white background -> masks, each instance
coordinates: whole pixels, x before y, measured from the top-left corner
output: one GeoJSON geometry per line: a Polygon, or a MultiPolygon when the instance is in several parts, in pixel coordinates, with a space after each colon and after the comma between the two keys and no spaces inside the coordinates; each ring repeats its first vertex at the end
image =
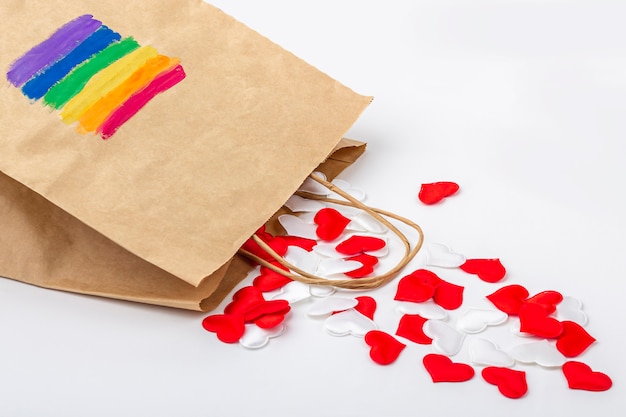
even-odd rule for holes
{"type": "MultiPolygon", "coordinates": [[[[361,94],[376,98],[346,136],[368,142],[367,153],[340,177],[368,193],[367,204],[404,214],[424,227],[427,242],[442,242],[470,258],[499,257],[509,272],[501,284],[488,284],[458,271],[436,270],[444,279],[466,286],[466,307],[505,284],[521,283],[532,293],[550,289],[581,299],[589,319],[587,329],[598,341],[578,359],[613,377],[614,388],[602,393],[569,390],[559,370],[519,364],[516,368],[527,372],[529,393],[519,401],[505,398],[478,376],[462,384],[432,384],[420,361],[432,347],[410,343],[396,363],[385,367],[371,362],[365,342],[353,337],[332,337],[324,332],[320,321],[305,317],[306,305],[294,306],[285,334],[259,351],[222,343],[201,328],[202,314],[51,291],[0,279],[0,416],[426,416],[622,415],[626,411],[624,350],[625,346],[626,284],[624,176],[626,92],[626,5],[623,1],[511,0],[473,0],[357,1],[217,0],[212,3],[361,94]],[[436,206],[424,206],[416,198],[421,183],[446,180],[459,182],[461,193],[436,206]]],[[[393,299],[396,282],[369,294],[379,302],[376,318],[381,329],[394,333],[399,317],[393,299]]],[[[513,341],[505,328],[489,330],[505,347],[513,341]]],[[[406,271],[424,266],[422,252],[406,271]]],[[[468,360],[464,350],[454,360],[468,360]]]]}

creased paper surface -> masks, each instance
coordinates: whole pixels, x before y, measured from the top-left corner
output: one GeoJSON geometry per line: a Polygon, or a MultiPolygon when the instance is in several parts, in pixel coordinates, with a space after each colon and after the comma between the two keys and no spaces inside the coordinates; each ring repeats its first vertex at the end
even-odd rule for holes
{"type": "MultiPolygon", "coordinates": [[[[225,268],[242,243],[282,205],[309,173],[322,163],[372,99],[356,93],[215,8],[203,2],[174,0],[134,2],[120,1],[5,1],[0,6],[0,68],[4,74],[15,60],[67,22],[83,14],[90,14],[124,36],[133,36],[140,44],[153,46],[162,54],[179,59],[187,77],[178,84],[157,96],[106,141],[93,134],[79,134],[74,126],[61,122],[59,112],[25,98],[19,89],[7,84],[0,93],[0,169],[5,183],[14,179],[59,208],[63,214],[78,220],[127,252],[172,278],[183,280],[178,291],[185,292],[185,286],[214,285],[218,282],[202,283],[204,278],[225,268]]],[[[114,255],[107,262],[112,267],[114,255]]]]}

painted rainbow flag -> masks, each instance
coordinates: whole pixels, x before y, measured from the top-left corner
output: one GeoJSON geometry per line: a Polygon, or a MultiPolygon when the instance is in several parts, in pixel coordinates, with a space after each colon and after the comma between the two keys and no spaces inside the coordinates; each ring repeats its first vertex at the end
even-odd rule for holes
{"type": "Polygon", "coordinates": [[[111,137],[123,124],[136,114],[155,96],[171,88],[185,78],[185,72],[178,59],[162,55],[152,46],[142,46],[132,37],[123,38],[91,15],[83,15],[67,23],[58,29],[46,40],[32,48],[13,63],[6,74],[8,81],[22,92],[24,96],[34,101],[42,100],[43,104],[58,110],[61,119],[67,124],[78,123],[77,131],[84,134],[90,132],[98,134],[104,139],[111,137]]]}

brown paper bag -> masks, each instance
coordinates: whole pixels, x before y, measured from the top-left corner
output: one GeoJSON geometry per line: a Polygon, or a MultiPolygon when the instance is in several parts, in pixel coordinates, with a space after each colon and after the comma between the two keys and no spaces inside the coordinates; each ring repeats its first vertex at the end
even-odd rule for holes
{"type": "MultiPolygon", "coordinates": [[[[363,152],[364,144],[340,140],[372,99],[354,92],[212,6],[200,1],[144,1],[141,8],[125,1],[83,1],[79,4],[38,0],[26,2],[9,0],[0,5],[0,65],[9,83],[0,96],[0,275],[41,286],[189,309],[207,310],[213,307],[247,271],[249,264],[235,255],[242,243],[270,218],[318,165],[332,177],[363,152]],[[51,66],[34,73],[26,83],[14,74],[28,76],[28,66],[44,55],[26,52],[49,39],[58,48],[64,25],[88,14],[124,38],[131,36],[140,46],[154,49],[182,78],[148,100],[105,140],[101,130],[90,130],[82,113],[77,122],[64,118],[71,102],[55,109],[44,98],[32,98],[30,87],[39,84],[51,66]]],[[[123,110],[122,117],[131,113],[124,105],[149,90],[153,84],[143,84],[120,106],[113,108],[99,129],[123,110]]],[[[90,105],[101,105],[124,86],[93,92],[90,105]]],[[[55,49],[46,44],[45,54],[55,49]]]]}

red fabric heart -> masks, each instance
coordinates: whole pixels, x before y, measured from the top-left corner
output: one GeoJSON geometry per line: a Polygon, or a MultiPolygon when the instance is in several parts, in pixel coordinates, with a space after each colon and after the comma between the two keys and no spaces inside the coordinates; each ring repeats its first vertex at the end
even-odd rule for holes
{"type": "Polygon", "coordinates": [[[389,334],[379,330],[370,330],[364,337],[366,344],[370,346],[370,350],[369,354],[371,359],[375,362],[381,365],[387,365],[393,363],[399,356],[402,351],[406,346],[406,345],[402,343],[389,334]]]}
{"type": "Polygon", "coordinates": [[[270,329],[275,327],[284,321],[285,314],[279,313],[274,314],[266,314],[253,321],[257,326],[264,329],[270,329]]]}
{"type": "Polygon", "coordinates": [[[343,232],[351,220],[342,215],[340,212],[335,209],[326,207],[317,212],[314,218],[314,222],[318,225],[316,233],[319,238],[326,241],[332,241],[339,237],[343,232]]]}
{"type": "Polygon", "coordinates": [[[506,274],[506,270],[499,259],[496,258],[492,259],[469,259],[459,268],[468,273],[477,275],[482,280],[486,282],[493,283],[500,281],[506,274]]]}
{"type": "Polygon", "coordinates": [[[251,308],[244,313],[244,321],[247,323],[253,322],[259,319],[263,316],[268,315],[273,315],[280,314],[284,315],[291,310],[288,301],[280,299],[274,300],[266,301],[251,308]]]}
{"type": "Polygon", "coordinates": [[[429,321],[418,314],[406,314],[401,317],[395,334],[398,336],[403,337],[416,343],[425,345],[432,344],[433,340],[424,333],[423,328],[424,324],[429,321]]]}
{"type": "Polygon", "coordinates": [[[555,291],[548,290],[539,293],[527,299],[526,302],[540,305],[550,314],[556,311],[556,306],[563,300],[563,296],[559,292],[555,291]]]}
{"type": "Polygon", "coordinates": [[[526,298],[529,296],[529,292],[523,286],[515,284],[503,287],[486,297],[490,301],[493,303],[496,308],[510,315],[517,315],[521,306],[525,303],[526,298]]]}
{"type": "MultiPolygon", "coordinates": [[[[262,226],[255,234],[280,256],[284,256],[286,254],[288,247],[285,241],[279,237],[275,237],[270,233],[265,231],[265,226],[262,226]]],[[[264,260],[271,261],[275,259],[272,256],[264,250],[250,237],[242,246],[242,248],[264,260]]],[[[251,261],[253,265],[257,263],[251,261]]]]}
{"type": "Polygon", "coordinates": [[[367,236],[353,235],[336,246],[335,250],[339,253],[346,255],[356,255],[365,252],[380,250],[386,246],[386,242],[382,239],[371,236],[367,236]]]}
{"type": "Polygon", "coordinates": [[[612,381],[609,376],[601,372],[594,371],[587,365],[581,362],[573,361],[568,361],[563,365],[562,370],[570,389],[575,389],[591,391],[606,391],[612,387],[612,381]]]}
{"type": "Polygon", "coordinates": [[[378,262],[378,258],[374,256],[364,253],[357,255],[345,259],[360,262],[363,266],[347,273],[344,274],[352,278],[361,278],[373,273],[374,267],[378,262]]]}
{"type": "Polygon", "coordinates": [[[360,296],[355,298],[358,304],[353,308],[365,316],[374,321],[374,316],[377,306],[375,299],[369,296],[360,296]]]}
{"type": "Polygon", "coordinates": [[[521,332],[528,333],[536,336],[550,339],[559,337],[563,330],[562,324],[557,320],[549,316],[544,307],[540,304],[526,303],[519,309],[520,329],[521,332]]]}
{"type": "Polygon", "coordinates": [[[245,331],[245,326],[243,316],[236,314],[218,314],[214,315],[210,315],[203,319],[202,325],[205,330],[216,333],[217,338],[224,343],[236,343],[243,335],[245,331]]]}
{"type": "Polygon", "coordinates": [[[434,204],[444,199],[445,198],[454,194],[459,190],[459,185],[453,182],[443,181],[445,182],[426,183],[421,185],[421,188],[419,192],[418,197],[421,202],[425,204],[434,204]]]}
{"type": "Polygon", "coordinates": [[[398,301],[406,301],[418,303],[424,302],[432,298],[435,292],[435,289],[444,281],[434,273],[424,269],[419,269],[400,279],[398,283],[396,294],[394,299],[398,301]]]}
{"type": "Polygon", "coordinates": [[[426,354],[423,359],[423,364],[427,371],[430,375],[433,382],[463,382],[471,379],[475,374],[474,369],[469,365],[462,363],[454,363],[451,359],[446,356],[438,354],[426,354]]]}
{"type": "Polygon", "coordinates": [[[576,323],[571,321],[564,321],[561,322],[563,329],[562,333],[558,338],[556,344],[557,349],[565,356],[570,358],[578,356],[587,349],[590,345],[597,340],[589,334],[583,327],[576,323]]]}
{"type": "Polygon", "coordinates": [[[433,296],[434,302],[443,308],[449,310],[454,310],[460,307],[463,302],[463,297],[464,287],[453,284],[442,280],[440,284],[435,288],[433,296]]]}
{"type": "Polygon", "coordinates": [[[251,309],[265,302],[263,295],[258,289],[253,286],[245,286],[238,290],[232,297],[232,301],[225,307],[224,312],[226,314],[244,314],[251,309]]]}
{"type": "Polygon", "coordinates": [[[485,381],[493,385],[497,386],[499,391],[506,397],[514,399],[520,398],[526,394],[528,389],[525,372],[502,367],[489,366],[482,370],[482,376],[485,381]]]}
{"type": "MultiPolygon", "coordinates": [[[[262,292],[267,292],[276,290],[280,288],[293,281],[293,280],[278,273],[266,267],[262,266],[260,269],[260,275],[253,279],[253,286],[262,292]]],[[[288,269],[281,265],[276,262],[271,262],[276,266],[284,270],[288,271],[288,269]]]]}

